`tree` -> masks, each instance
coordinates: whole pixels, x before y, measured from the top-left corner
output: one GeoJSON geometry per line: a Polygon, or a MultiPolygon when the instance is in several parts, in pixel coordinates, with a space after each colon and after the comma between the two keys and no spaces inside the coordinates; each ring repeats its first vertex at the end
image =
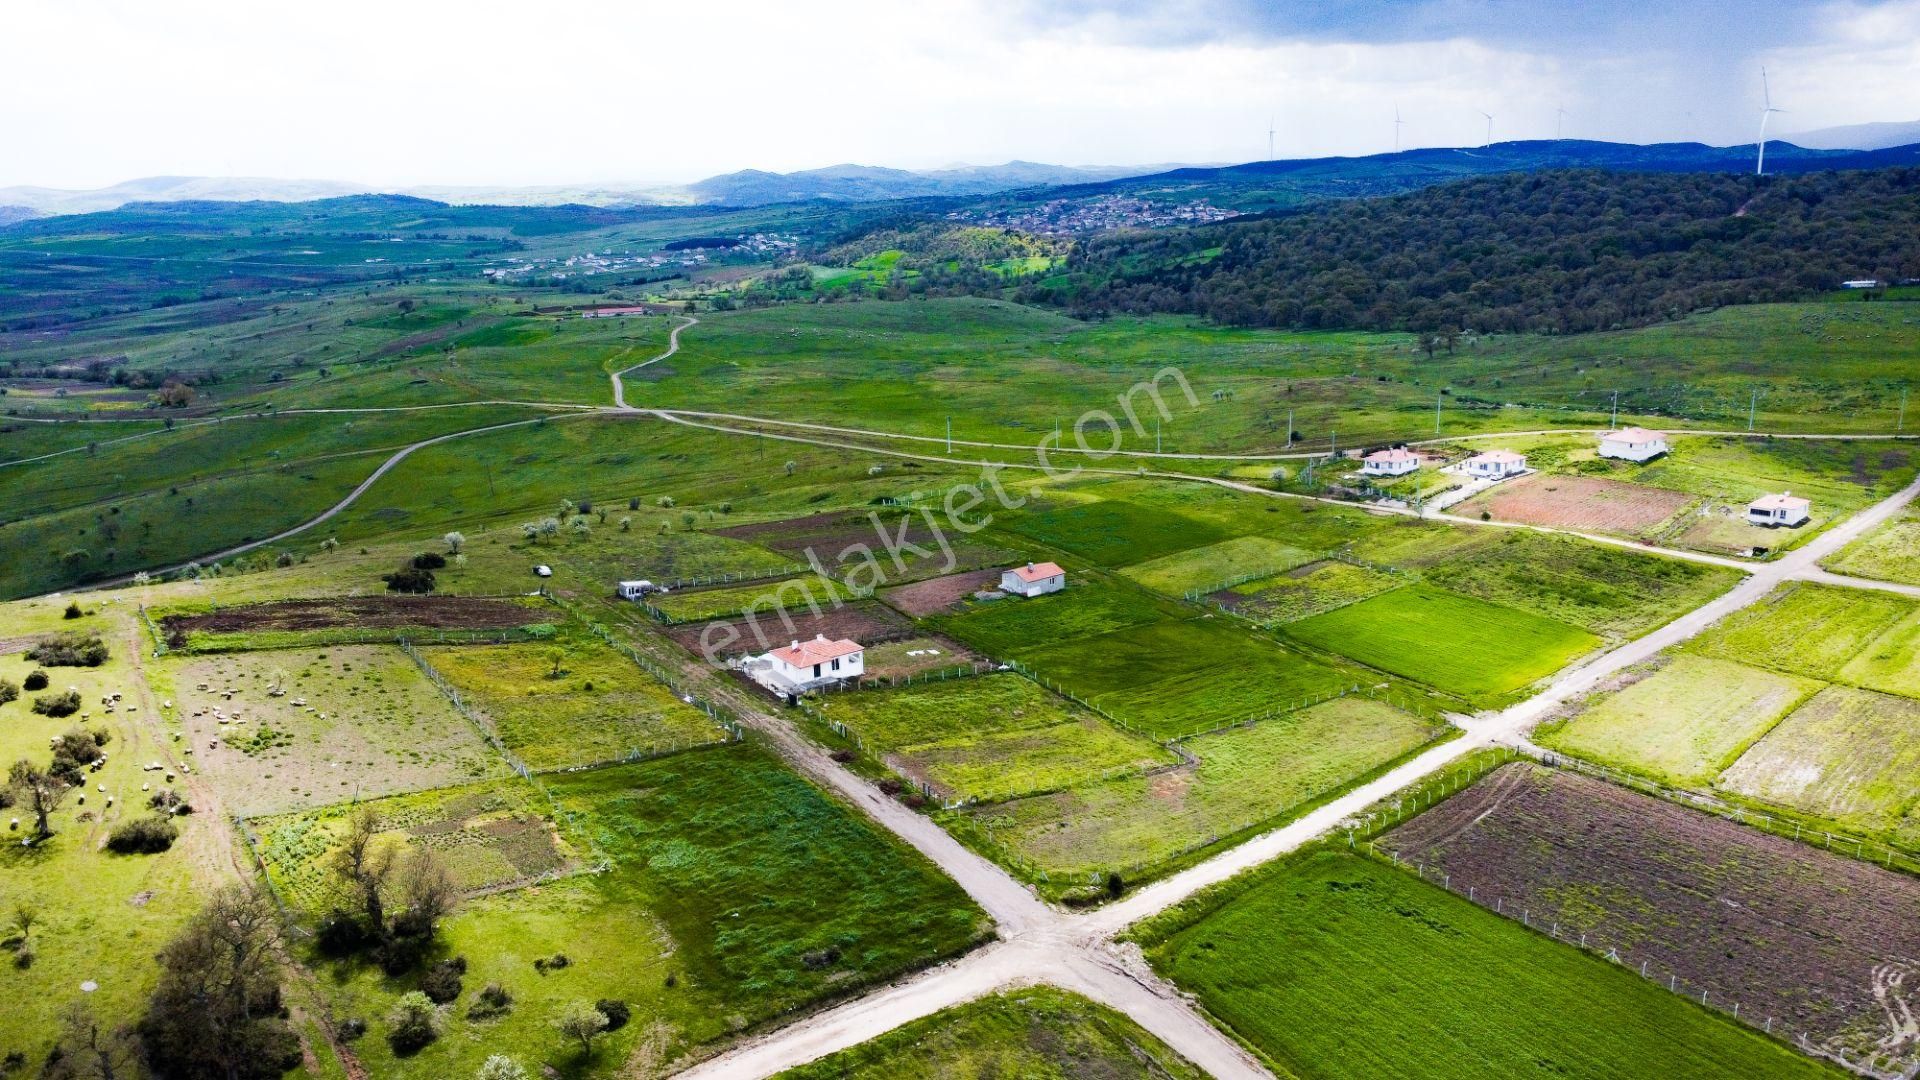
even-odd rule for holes
{"type": "Polygon", "coordinates": [[[438,1038],[441,1019],[438,1007],[423,992],[415,990],[402,995],[387,1016],[389,1026],[388,1041],[396,1053],[404,1056],[417,1051],[438,1038]]]}
{"type": "Polygon", "coordinates": [[[332,856],[333,869],[344,885],[356,896],[367,923],[368,931],[384,935],[386,927],[384,891],[394,869],[394,843],[381,835],[379,814],[371,806],[360,806],[350,817],[346,838],[332,856]]]}
{"type": "Polygon", "coordinates": [[[608,1018],[589,1001],[577,1000],[567,1004],[553,1021],[553,1025],[564,1037],[580,1042],[582,1056],[591,1056],[593,1039],[608,1027],[608,1018]]]}
{"type": "Polygon", "coordinates": [[[528,1072],[516,1062],[504,1055],[495,1054],[487,1059],[476,1074],[475,1080],[530,1080],[528,1072]]]}
{"type": "Polygon", "coordinates": [[[18,699],[21,692],[20,686],[7,679],[0,678],[0,706],[18,699]]]}
{"type": "Polygon", "coordinates": [[[30,942],[31,930],[39,921],[39,906],[30,899],[22,899],[15,902],[14,909],[14,920],[23,942],[30,942]]]}
{"type": "Polygon", "coordinates": [[[462,532],[456,531],[450,531],[443,536],[443,541],[447,546],[451,554],[459,554],[466,540],[462,532]]]}
{"type": "Polygon", "coordinates": [[[399,900],[403,909],[395,919],[396,935],[416,939],[425,944],[437,933],[439,923],[453,908],[459,896],[459,889],[442,856],[432,848],[421,846],[411,854],[401,869],[399,884],[399,900]]]}
{"type": "Polygon", "coordinates": [[[23,758],[12,766],[9,776],[10,786],[16,797],[35,817],[35,839],[44,839],[52,835],[49,820],[51,814],[59,808],[69,790],[67,782],[23,758]]]}
{"type": "Polygon", "coordinates": [[[683,512],[681,518],[683,525],[686,529],[691,530],[696,522],[696,515],[691,512],[683,512]]]}
{"type": "Polygon", "coordinates": [[[784,463],[784,472],[789,476],[793,475],[797,467],[797,462],[789,460],[784,463]]]}
{"type": "Polygon", "coordinates": [[[246,885],[233,884],[213,894],[207,905],[159,954],[160,977],[138,1029],[154,1073],[175,1080],[265,1080],[279,1076],[300,1062],[299,1040],[283,1019],[276,955],[279,919],[271,901],[246,885]]]}
{"type": "Polygon", "coordinates": [[[619,528],[623,532],[631,531],[632,519],[630,516],[623,516],[618,519],[619,528]]]}
{"type": "Polygon", "coordinates": [[[58,1058],[40,1075],[51,1080],[130,1080],[141,1075],[139,1068],[140,1048],[137,1036],[126,1024],[103,1030],[101,1023],[84,1002],[75,1001],[64,1015],[58,1058]]]}

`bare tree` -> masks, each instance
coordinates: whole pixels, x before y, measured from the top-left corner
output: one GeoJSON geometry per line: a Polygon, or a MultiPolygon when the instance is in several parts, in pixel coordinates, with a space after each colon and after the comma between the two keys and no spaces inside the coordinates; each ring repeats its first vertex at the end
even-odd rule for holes
{"type": "Polygon", "coordinates": [[[59,808],[70,788],[64,780],[23,758],[12,766],[9,776],[10,785],[19,800],[35,817],[35,839],[43,839],[52,835],[49,816],[59,808]]]}
{"type": "Polygon", "coordinates": [[[279,1076],[299,1062],[299,1041],[282,1018],[276,949],[279,943],[279,920],[273,905],[264,895],[241,883],[217,891],[198,915],[159,953],[160,977],[138,1030],[154,1073],[178,1080],[261,1080],[279,1076]]]}
{"type": "Polygon", "coordinates": [[[459,897],[459,889],[444,859],[431,848],[422,847],[415,850],[406,861],[400,874],[398,899],[403,906],[403,913],[396,918],[396,930],[401,934],[427,939],[436,933],[440,921],[451,912],[459,897]]]}
{"type": "Polygon", "coordinates": [[[83,1001],[75,1001],[64,1015],[59,1058],[41,1076],[63,1080],[130,1080],[141,1075],[139,1069],[140,1047],[136,1034],[125,1024],[106,1029],[83,1001]]]}
{"type": "Polygon", "coordinates": [[[347,886],[358,896],[371,933],[385,934],[386,926],[383,892],[394,868],[394,845],[382,838],[378,813],[372,807],[362,806],[353,811],[345,840],[332,856],[333,868],[347,886]]]}

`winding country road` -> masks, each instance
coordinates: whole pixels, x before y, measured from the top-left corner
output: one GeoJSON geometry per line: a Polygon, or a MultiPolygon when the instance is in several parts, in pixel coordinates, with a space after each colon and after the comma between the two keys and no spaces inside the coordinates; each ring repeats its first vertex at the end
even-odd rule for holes
{"type": "Polygon", "coordinates": [[[681,332],[699,323],[697,318],[689,315],[681,317],[682,321],[670,331],[668,347],[665,351],[645,361],[609,373],[612,387],[615,408],[622,411],[628,411],[632,408],[626,403],[623,376],[630,372],[644,368],[669,358],[679,351],[681,332]]]}

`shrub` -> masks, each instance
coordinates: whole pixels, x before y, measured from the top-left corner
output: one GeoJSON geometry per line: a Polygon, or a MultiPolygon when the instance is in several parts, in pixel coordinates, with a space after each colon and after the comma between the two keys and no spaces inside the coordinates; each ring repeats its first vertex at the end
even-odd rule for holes
{"type": "Polygon", "coordinates": [[[56,718],[70,716],[78,712],[82,701],[77,691],[66,691],[61,693],[39,696],[34,699],[31,709],[34,713],[56,718]]]}
{"type": "Polygon", "coordinates": [[[0,706],[18,699],[21,692],[20,686],[6,679],[0,679],[0,706]]]}
{"type": "Polygon", "coordinates": [[[351,1017],[340,1023],[339,1034],[344,1041],[354,1041],[364,1036],[368,1027],[366,1019],[358,1017],[351,1017]]]}
{"type": "Polygon", "coordinates": [[[97,667],[109,659],[109,650],[99,634],[70,633],[39,641],[26,652],[27,658],[48,667],[97,667]]]}
{"type": "Polygon", "coordinates": [[[45,671],[36,669],[26,675],[23,681],[23,688],[28,692],[44,689],[49,685],[49,676],[45,671]]]}
{"type": "Polygon", "coordinates": [[[438,1004],[447,1004],[457,999],[462,991],[462,976],[465,964],[452,961],[441,961],[430,966],[421,978],[420,989],[431,1000],[438,1004]]]}
{"type": "Polygon", "coordinates": [[[529,1080],[529,1075],[525,1069],[517,1063],[504,1055],[495,1054],[487,1058],[476,1075],[476,1080],[529,1080]]]}
{"type": "Polygon", "coordinates": [[[193,813],[193,807],[178,792],[169,789],[155,792],[148,802],[152,809],[176,815],[185,815],[193,813]]]}
{"type": "Polygon", "coordinates": [[[411,561],[412,568],[420,570],[444,569],[448,562],[444,556],[436,552],[422,552],[414,556],[411,561]]]}
{"type": "Polygon", "coordinates": [[[612,999],[600,999],[595,1004],[595,1009],[607,1018],[606,1031],[615,1031],[623,1027],[629,1022],[631,1015],[630,1006],[624,1000],[612,999]]]}
{"type": "Polygon", "coordinates": [[[535,969],[543,974],[553,970],[562,970],[570,966],[570,959],[564,954],[556,954],[549,958],[539,958],[534,961],[535,969]]]}
{"type": "Polygon", "coordinates": [[[334,957],[342,957],[354,955],[367,945],[370,937],[361,921],[350,913],[335,909],[320,921],[316,935],[316,943],[322,954],[334,957]]]}
{"type": "Polygon", "coordinates": [[[85,614],[76,601],[70,601],[65,610],[63,616],[64,619],[71,620],[82,618],[85,614]]]}
{"type": "Polygon", "coordinates": [[[394,573],[382,576],[389,591],[414,594],[423,594],[432,592],[437,584],[433,574],[429,569],[408,567],[394,573]]]}
{"type": "Polygon", "coordinates": [[[470,1019],[478,1020],[495,1018],[510,1012],[513,1001],[512,995],[499,982],[493,982],[486,985],[477,995],[467,1014],[470,1019]]]}
{"type": "Polygon", "coordinates": [[[107,849],[119,853],[153,854],[169,850],[178,834],[178,829],[167,815],[154,814],[145,817],[124,822],[114,828],[107,839],[107,849]]]}
{"type": "Polygon", "coordinates": [[[439,1036],[440,1018],[438,1009],[428,996],[418,990],[403,994],[386,1018],[389,1025],[388,1041],[397,1055],[406,1056],[418,1051],[434,1041],[439,1036]]]}

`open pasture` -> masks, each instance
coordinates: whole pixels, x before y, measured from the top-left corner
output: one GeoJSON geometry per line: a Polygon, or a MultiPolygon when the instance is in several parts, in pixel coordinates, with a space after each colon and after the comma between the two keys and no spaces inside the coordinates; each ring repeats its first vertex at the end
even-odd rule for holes
{"type": "Polygon", "coordinates": [[[850,638],[867,646],[914,637],[917,632],[913,624],[893,609],[872,600],[851,601],[837,606],[822,601],[816,610],[803,605],[737,617],[668,627],[665,634],[695,656],[731,657],[787,646],[791,640],[805,640],[823,634],[830,639],[850,638]]]}
{"type": "Polygon", "coordinates": [[[1833,679],[1857,657],[1868,651],[1873,641],[1920,608],[1920,602],[1894,594],[1792,581],[1757,603],[1731,615],[1685,646],[1688,651],[1820,679],[1833,679]]]}
{"type": "Polygon", "coordinates": [[[443,1036],[413,1057],[395,1057],[380,1034],[382,1018],[414,979],[388,979],[373,965],[323,965],[319,982],[335,1015],[370,1017],[375,1033],[353,1045],[371,1076],[418,1080],[473,1076],[487,1056],[506,1047],[525,1065],[577,1076],[577,1051],[550,1024],[567,1001],[615,997],[631,1004],[633,1022],[599,1040],[592,1076],[629,1066],[668,1071],[690,1050],[835,993],[893,976],[965,949],[988,933],[983,914],[927,862],[849,808],[808,784],[761,748],[733,744],[636,764],[548,777],[542,781],[611,864],[608,870],[468,900],[442,926],[447,953],[468,958],[467,995],[448,1013],[443,1036]],[[473,991],[496,980],[515,997],[510,1014],[483,1021],[466,1016],[473,991]],[[534,960],[568,956],[565,970],[535,971],[534,960]]]}
{"type": "Polygon", "coordinates": [[[1781,805],[1873,835],[1889,836],[1907,847],[1920,842],[1920,701],[1837,685],[1825,689],[1790,714],[1727,769],[1720,779],[1721,787],[1750,798],[1781,805]]]}
{"type": "Polygon", "coordinates": [[[1502,483],[1466,501],[1451,512],[1472,518],[1486,513],[1499,520],[1573,530],[1644,536],[1656,531],[1697,498],[1686,493],[1626,483],[1603,477],[1535,473],[1502,483]]]}
{"type": "Polygon", "coordinates": [[[1909,987],[1920,950],[1920,881],[1583,776],[1518,762],[1504,767],[1381,838],[1378,847],[1451,878],[1454,893],[1474,892],[1481,904],[1528,912],[1537,924],[1558,924],[1561,936],[1582,935],[1591,951],[1616,951],[1628,970],[1647,962],[1647,975],[1661,984],[1674,977],[1686,992],[1728,1010],[1736,1003],[1749,1024],[1774,1017],[1776,1035],[1805,1036],[1816,1046],[1856,1061],[1877,1057],[1883,1071],[1899,1074],[1920,1062],[1920,1034],[1899,1019],[1920,1001],[1920,988],[1909,987]]]}
{"type": "Polygon", "coordinates": [[[935,1080],[1078,1080],[1095,1076],[1104,1080],[1201,1080],[1204,1075],[1123,1014],[1068,992],[1042,986],[1005,991],[934,1014],[855,1047],[778,1074],[780,1080],[888,1080],[909,1075],[935,1080]]]}
{"type": "Polygon", "coordinates": [[[1600,644],[1590,633],[1543,616],[1424,586],[1410,586],[1286,626],[1282,632],[1292,638],[1479,703],[1493,703],[1517,692],[1600,644]]]}
{"type": "Polygon", "coordinates": [[[218,649],[283,647],[325,637],[329,631],[397,639],[473,631],[501,631],[551,622],[558,616],[553,608],[519,600],[448,596],[406,597],[380,595],[372,596],[290,600],[195,611],[181,610],[154,614],[170,648],[206,651],[218,649]]]}
{"type": "Polygon", "coordinates": [[[1323,850],[1273,866],[1138,931],[1155,966],[1282,1072],[1307,1080],[1412,1076],[1435,1080],[1542,1075],[1584,1078],[1684,1076],[1701,1080],[1833,1077],[1836,1072],[1602,959],[1554,941],[1405,872],[1353,855],[1323,850]]]}
{"type": "Polygon", "coordinates": [[[743,584],[669,592],[648,597],[646,602],[674,624],[711,620],[751,612],[770,612],[783,605],[805,606],[810,603],[823,604],[843,595],[844,590],[830,581],[808,575],[783,579],[770,579],[743,584]]]}
{"type": "Polygon", "coordinates": [[[999,512],[995,517],[994,530],[1029,539],[1111,569],[1227,540],[1233,535],[1220,525],[1166,508],[1118,498],[1105,498],[1077,489],[1061,489],[1039,496],[1020,510],[999,512]]]}
{"type": "Polygon", "coordinates": [[[1117,871],[1129,880],[1157,874],[1169,861],[1255,827],[1280,822],[1310,804],[1334,794],[1440,736],[1440,727],[1364,697],[1347,696],[1277,718],[1186,740],[1182,745],[1198,762],[1147,775],[1116,778],[955,814],[963,834],[984,839],[989,852],[1005,851],[1049,874],[1073,881],[1117,871]]]}
{"type": "Polygon", "coordinates": [[[1740,571],[1599,544],[1574,538],[1508,530],[1497,541],[1427,567],[1423,572],[1426,581],[1455,593],[1539,614],[1613,640],[1635,637],[1668,622],[1729,589],[1741,578],[1740,571]]]}
{"type": "Polygon", "coordinates": [[[1121,573],[1141,585],[1170,596],[1183,597],[1195,592],[1214,590],[1226,582],[1286,572],[1315,561],[1321,555],[1282,542],[1267,536],[1253,535],[1238,537],[1152,559],[1128,567],[1121,573]]]}
{"type": "Polygon", "coordinates": [[[465,703],[493,727],[502,744],[533,771],[567,768],[721,741],[727,735],[700,710],[684,702],[620,653],[583,633],[571,631],[552,643],[434,647],[421,650],[428,663],[458,690],[465,703]]]}
{"type": "Polygon", "coordinates": [[[1405,583],[1404,577],[1332,559],[1311,562],[1275,576],[1260,578],[1209,594],[1209,599],[1247,617],[1268,626],[1297,621],[1384,593],[1405,583]]]}
{"type": "Polygon", "coordinates": [[[1910,507],[1898,516],[1882,524],[1844,549],[1824,564],[1831,570],[1855,576],[1920,585],[1920,514],[1910,507]]]}
{"type": "Polygon", "coordinates": [[[511,778],[251,819],[246,825],[254,834],[272,883],[281,896],[309,916],[319,916],[347,901],[330,868],[330,859],[344,838],[352,815],[360,805],[370,807],[379,815],[381,843],[400,853],[414,846],[431,849],[444,859],[459,888],[469,894],[498,891],[564,872],[578,863],[578,854],[538,810],[538,795],[525,780],[511,778]]]}
{"type": "Polygon", "coordinates": [[[157,690],[175,705],[166,718],[184,732],[194,765],[219,792],[229,811],[251,816],[462,783],[506,773],[506,765],[416,666],[397,647],[351,644],[312,650],[219,654],[152,662],[157,690]]]}
{"type": "Polygon", "coordinates": [[[1710,657],[1679,654],[1667,657],[1654,672],[1638,672],[1634,681],[1590,700],[1575,717],[1535,733],[1539,744],[1679,786],[1706,786],[1789,713],[1822,688],[1822,683],[1710,657]]]}
{"type": "Polygon", "coordinates": [[[993,565],[1013,564],[1016,554],[983,539],[981,534],[966,535],[944,525],[941,514],[880,507],[859,511],[834,510],[792,519],[771,521],[716,530],[717,534],[753,543],[781,556],[842,576],[850,585],[869,588],[993,565]]]}
{"type": "Polygon", "coordinates": [[[936,619],[933,624],[991,657],[1023,656],[1063,641],[1090,638],[1184,614],[1178,607],[1131,586],[1107,580],[1070,574],[1066,590],[1035,597],[1002,596],[991,600],[977,600],[956,613],[936,619]]]}

